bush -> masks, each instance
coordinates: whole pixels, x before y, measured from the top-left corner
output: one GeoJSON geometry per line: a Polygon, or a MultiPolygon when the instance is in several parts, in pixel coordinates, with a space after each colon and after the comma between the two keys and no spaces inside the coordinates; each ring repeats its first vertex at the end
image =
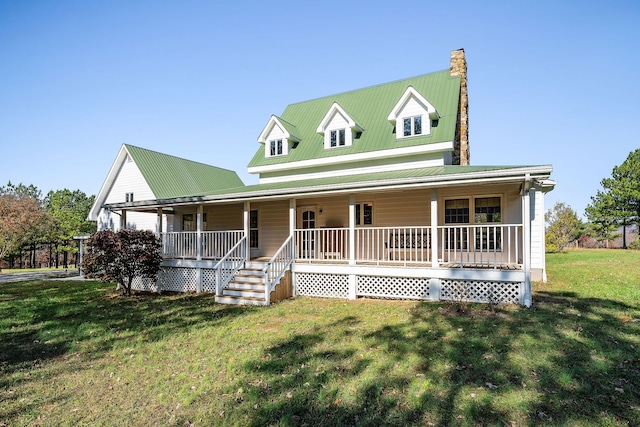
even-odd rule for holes
{"type": "Polygon", "coordinates": [[[123,295],[130,295],[132,283],[135,277],[155,279],[162,261],[160,240],[149,230],[137,230],[123,229],[117,232],[109,230],[101,231],[94,234],[87,240],[87,253],[84,257],[82,264],[85,276],[105,282],[115,282],[123,291],[123,295]]]}

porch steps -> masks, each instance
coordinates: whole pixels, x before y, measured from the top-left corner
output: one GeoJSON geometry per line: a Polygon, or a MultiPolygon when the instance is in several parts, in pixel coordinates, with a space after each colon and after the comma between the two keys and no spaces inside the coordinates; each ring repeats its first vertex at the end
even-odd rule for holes
{"type": "Polygon", "coordinates": [[[239,270],[223,291],[221,296],[216,296],[216,303],[236,305],[257,305],[262,306],[267,305],[264,295],[265,291],[263,268],[267,263],[252,261],[246,263],[245,267],[239,270]]]}

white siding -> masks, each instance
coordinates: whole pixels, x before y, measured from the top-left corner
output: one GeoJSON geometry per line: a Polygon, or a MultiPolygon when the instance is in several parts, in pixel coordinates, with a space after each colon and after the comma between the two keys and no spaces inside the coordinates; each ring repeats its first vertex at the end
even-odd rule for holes
{"type": "Polygon", "coordinates": [[[259,246],[257,251],[252,251],[252,256],[272,256],[282,244],[289,235],[289,200],[282,201],[251,203],[250,210],[258,210],[258,234],[259,246]]]}
{"type": "MultiPolygon", "coordinates": [[[[401,109],[399,112],[398,117],[400,120],[405,117],[409,117],[413,116],[422,115],[428,120],[429,117],[427,112],[423,106],[412,96],[409,99],[401,109]]],[[[398,126],[401,122],[399,120],[398,126]]]]}
{"type": "Polygon", "coordinates": [[[534,280],[542,280],[544,275],[545,265],[545,245],[544,212],[544,194],[540,191],[532,191],[531,208],[531,268],[541,270],[542,277],[534,277],[534,280]]]}
{"type": "MultiPolygon", "coordinates": [[[[138,168],[134,162],[125,160],[117,174],[112,186],[108,190],[104,203],[121,203],[126,202],[126,193],[133,193],[134,201],[149,200],[155,199],[154,195],[138,168]]],[[[157,231],[157,213],[145,213],[128,211],[126,214],[127,223],[127,227],[134,229],[157,231]]],[[[115,231],[120,230],[121,215],[101,209],[98,217],[97,228],[98,231],[108,229],[115,231]]],[[[163,227],[166,231],[167,221],[165,214],[163,227]]]]}
{"type": "Polygon", "coordinates": [[[134,201],[149,200],[155,199],[154,195],[135,163],[131,161],[125,161],[118,172],[113,184],[109,190],[104,203],[121,203],[126,202],[126,193],[134,193],[134,201]]]}

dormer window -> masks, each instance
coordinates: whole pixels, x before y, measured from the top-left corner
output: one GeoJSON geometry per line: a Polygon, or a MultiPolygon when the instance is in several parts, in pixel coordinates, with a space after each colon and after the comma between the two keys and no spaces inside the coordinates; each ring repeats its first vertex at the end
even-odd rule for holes
{"type": "Polygon", "coordinates": [[[354,143],[353,142],[363,130],[355,121],[339,104],[334,102],[329,110],[319,125],[316,131],[324,137],[324,148],[327,149],[350,146],[354,143]]]}
{"type": "Polygon", "coordinates": [[[334,130],[330,131],[330,147],[345,146],[346,144],[346,129],[340,129],[338,130],[334,130]]]}
{"type": "Polygon", "coordinates": [[[439,115],[434,106],[416,90],[411,86],[409,86],[392,110],[387,119],[396,127],[396,138],[399,139],[417,136],[428,136],[431,132],[431,123],[439,119],[439,115]]]}
{"type": "Polygon", "coordinates": [[[403,118],[403,136],[407,137],[408,136],[422,135],[422,116],[415,116],[413,117],[403,118]]]}
{"type": "Polygon", "coordinates": [[[272,140],[269,142],[270,150],[270,156],[283,155],[283,142],[282,138],[277,140],[272,140]]]}
{"type": "Polygon", "coordinates": [[[265,157],[269,157],[284,156],[288,155],[290,149],[301,140],[294,134],[298,131],[293,125],[275,116],[272,116],[257,140],[261,143],[265,145],[265,157]]]}

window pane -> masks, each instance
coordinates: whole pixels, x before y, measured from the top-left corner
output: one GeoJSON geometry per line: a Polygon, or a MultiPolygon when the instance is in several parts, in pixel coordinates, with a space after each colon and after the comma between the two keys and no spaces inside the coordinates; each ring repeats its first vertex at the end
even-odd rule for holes
{"type": "Polygon", "coordinates": [[[422,117],[421,116],[417,116],[415,117],[414,118],[414,135],[418,135],[422,134],[422,125],[421,121],[422,117]]]}
{"type": "Polygon", "coordinates": [[[282,139],[278,139],[280,140],[277,140],[277,154],[279,155],[283,154],[283,148],[282,139]]]}
{"type": "Polygon", "coordinates": [[[193,214],[185,214],[182,216],[183,224],[183,231],[195,231],[195,224],[193,214]]]}
{"type": "Polygon", "coordinates": [[[411,118],[405,118],[404,121],[404,136],[410,136],[411,134],[411,118]]]}
{"type": "Polygon", "coordinates": [[[445,200],[445,223],[451,224],[462,223],[469,223],[469,199],[457,199],[455,200],[445,200]]]}
{"type": "Polygon", "coordinates": [[[368,203],[367,203],[363,205],[363,224],[366,225],[371,225],[373,224],[372,217],[372,204],[368,203]]]}
{"type": "Polygon", "coordinates": [[[330,134],[330,146],[332,147],[336,147],[337,144],[336,143],[337,134],[336,131],[331,131],[330,134]]]}
{"type": "Polygon", "coordinates": [[[256,210],[251,210],[250,213],[250,228],[257,228],[258,226],[258,211],[256,210]]]}
{"type": "Polygon", "coordinates": [[[340,129],[339,132],[339,144],[340,146],[344,146],[345,144],[345,129],[340,129]]]}
{"type": "Polygon", "coordinates": [[[491,197],[489,198],[475,198],[475,209],[474,222],[479,223],[488,223],[501,222],[501,216],[500,197],[491,197]]]}
{"type": "Polygon", "coordinates": [[[275,154],[276,156],[276,145],[275,141],[270,141],[270,155],[274,156],[275,154]]]}
{"type": "Polygon", "coordinates": [[[360,204],[356,204],[355,207],[355,223],[356,225],[360,225],[360,214],[361,210],[360,208],[360,204]]]}

